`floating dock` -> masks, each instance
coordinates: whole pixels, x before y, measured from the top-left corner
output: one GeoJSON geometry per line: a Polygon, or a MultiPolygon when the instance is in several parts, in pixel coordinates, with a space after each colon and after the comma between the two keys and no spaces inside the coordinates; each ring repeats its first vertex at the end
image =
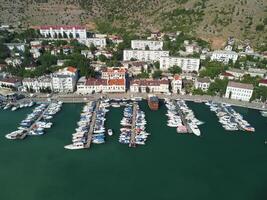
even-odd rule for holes
{"type": "Polygon", "coordinates": [[[178,112],[180,117],[181,117],[182,123],[183,121],[184,126],[186,126],[188,133],[193,133],[191,129],[188,124],[187,119],[186,120],[185,115],[179,107],[177,103],[178,102],[175,102],[176,106],[178,112]]]}
{"type": "Polygon", "coordinates": [[[136,143],[135,145],[136,129],[135,131],[136,126],[136,122],[137,108],[138,105],[135,103],[133,105],[133,113],[131,131],[132,129],[131,134],[130,140],[129,147],[135,147],[136,143]]]}
{"type": "Polygon", "coordinates": [[[90,126],[87,136],[87,140],[84,146],[84,148],[90,148],[92,141],[93,134],[96,121],[96,114],[98,110],[100,105],[100,101],[97,101],[96,105],[95,110],[93,113],[92,119],[90,125],[90,126]]]}

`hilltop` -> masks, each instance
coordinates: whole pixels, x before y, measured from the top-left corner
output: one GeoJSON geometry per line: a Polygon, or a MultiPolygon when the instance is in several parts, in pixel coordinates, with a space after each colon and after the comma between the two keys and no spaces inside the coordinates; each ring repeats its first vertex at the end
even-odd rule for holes
{"type": "Polygon", "coordinates": [[[67,25],[80,24],[87,25],[88,28],[93,30],[98,29],[102,32],[118,32],[126,30],[137,33],[145,33],[158,30],[170,32],[181,31],[187,32],[212,42],[214,47],[220,47],[228,36],[233,36],[242,40],[246,39],[250,40],[253,44],[258,46],[267,41],[267,1],[263,0],[226,0],[222,1],[214,0],[23,0],[17,0],[7,1],[1,0],[0,9],[1,17],[0,22],[4,24],[12,24],[16,26],[25,27],[48,24],[50,25],[69,24],[67,25]]]}

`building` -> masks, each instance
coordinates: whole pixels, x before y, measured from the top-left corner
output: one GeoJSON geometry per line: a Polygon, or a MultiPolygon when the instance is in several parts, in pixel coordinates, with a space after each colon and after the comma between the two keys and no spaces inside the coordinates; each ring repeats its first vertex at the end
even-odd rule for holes
{"type": "Polygon", "coordinates": [[[82,55],[87,58],[91,59],[95,58],[94,57],[93,53],[89,50],[81,50],[81,55],[82,55]]]}
{"type": "Polygon", "coordinates": [[[267,79],[263,79],[259,81],[259,86],[263,86],[267,87],[267,79]]]}
{"type": "Polygon", "coordinates": [[[224,62],[222,63],[227,63],[231,60],[232,60],[234,64],[238,58],[238,54],[237,53],[233,51],[217,50],[218,51],[213,51],[211,56],[211,60],[215,61],[224,62]]]}
{"type": "Polygon", "coordinates": [[[6,45],[10,51],[17,50],[23,52],[25,51],[25,43],[4,43],[4,45],[6,45]]]}
{"type": "Polygon", "coordinates": [[[87,37],[86,28],[83,26],[40,26],[39,30],[41,35],[44,37],[49,38],[75,38],[86,39],[87,37]]]}
{"type": "Polygon", "coordinates": [[[235,78],[235,76],[230,73],[226,72],[225,72],[221,74],[220,73],[219,77],[221,80],[225,79],[225,78],[229,80],[234,80],[235,78]]]}
{"type": "Polygon", "coordinates": [[[103,48],[106,47],[106,38],[101,38],[96,37],[92,38],[80,39],[78,41],[83,44],[87,46],[88,47],[89,47],[93,44],[95,47],[99,47],[103,48]]]}
{"type": "Polygon", "coordinates": [[[163,48],[163,41],[151,40],[132,40],[131,43],[131,47],[132,49],[141,50],[162,50],[163,48]]]}
{"type": "Polygon", "coordinates": [[[127,69],[129,75],[134,76],[135,76],[142,73],[143,72],[148,70],[148,64],[146,62],[140,61],[124,61],[120,63],[127,69]]]}
{"type": "Polygon", "coordinates": [[[245,73],[248,74],[252,77],[256,77],[257,76],[263,78],[264,78],[267,72],[267,70],[266,69],[254,68],[249,68],[247,72],[245,73]]]}
{"type": "Polygon", "coordinates": [[[0,87],[9,88],[19,88],[17,87],[21,86],[21,78],[15,77],[4,77],[0,79],[0,87]]]}
{"type": "Polygon", "coordinates": [[[176,93],[181,93],[182,89],[182,79],[180,75],[175,75],[173,78],[173,80],[171,82],[172,93],[178,94],[176,93]]]}
{"type": "Polygon", "coordinates": [[[55,73],[53,73],[52,78],[53,91],[56,92],[64,93],[70,92],[74,92],[75,89],[78,76],[78,73],[76,68],[72,67],[67,67],[65,68],[60,70],[55,73]]]}
{"type": "Polygon", "coordinates": [[[5,61],[7,65],[10,65],[14,67],[20,66],[22,63],[22,62],[21,58],[6,58],[5,61]]]}
{"type": "Polygon", "coordinates": [[[241,79],[245,74],[245,70],[235,68],[231,68],[233,69],[226,70],[226,73],[228,73],[234,76],[234,79],[241,79]]]}
{"type": "Polygon", "coordinates": [[[249,101],[251,98],[253,93],[253,89],[254,89],[252,84],[247,84],[235,82],[230,81],[228,84],[225,95],[225,98],[233,99],[238,100],[245,101],[249,101]]]}
{"type": "Polygon", "coordinates": [[[148,79],[136,79],[132,81],[131,80],[130,87],[130,92],[137,93],[139,92],[144,93],[169,93],[169,80],[165,79],[158,80],[148,79]]]}
{"type": "Polygon", "coordinates": [[[209,78],[197,78],[195,81],[194,85],[196,89],[200,89],[205,92],[208,91],[209,85],[210,87],[210,82],[211,82],[209,78]]]}
{"type": "Polygon", "coordinates": [[[40,76],[42,77],[34,78],[26,78],[22,80],[23,90],[26,91],[40,92],[45,91],[53,91],[52,79],[51,76],[40,76]]]}
{"type": "Polygon", "coordinates": [[[111,80],[103,79],[94,79],[96,78],[85,79],[85,77],[83,77],[78,81],[77,86],[77,93],[80,94],[87,95],[85,94],[100,93],[122,93],[126,92],[126,83],[125,79],[109,79],[111,80]]]}
{"type": "Polygon", "coordinates": [[[191,72],[195,71],[198,72],[200,67],[200,59],[195,58],[191,58],[173,57],[161,57],[160,60],[160,69],[166,71],[164,70],[168,70],[171,67],[175,66],[175,65],[180,67],[182,70],[183,71],[187,72],[191,72]]]}
{"type": "Polygon", "coordinates": [[[107,80],[114,79],[125,79],[126,77],[126,70],[123,68],[104,68],[106,69],[102,70],[102,73],[101,78],[104,79],[109,79],[107,80]]]}
{"type": "Polygon", "coordinates": [[[169,56],[169,51],[160,51],[142,50],[124,50],[123,53],[123,60],[125,61],[129,60],[134,59],[141,61],[152,62],[159,61],[160,59],[160,57],[169,56]]]}

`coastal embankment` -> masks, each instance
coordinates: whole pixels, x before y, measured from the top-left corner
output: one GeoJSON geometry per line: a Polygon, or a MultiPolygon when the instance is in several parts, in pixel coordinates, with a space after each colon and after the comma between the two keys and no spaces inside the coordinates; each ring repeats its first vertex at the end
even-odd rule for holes
{"type": "MultiPolygon", "coordinates": [[[[33,100],[37,102],[43,102],[48,100],[57,100],[61,101],[65,103],[83,103],[88,101],[89,100],[96,100],[102,97],[109,98],[123,98],[142,97],[145,99],[147,98],[147,94],[143,93],[113,93],[109,94],[93,94],[89,95],[67,94],[54,94],[49,97],[46,95],[42,94],[38,94],[30,99],[33,100]]],[[[244,107],[253,109],[262,110],[267,110],[266,104],[259,102],[245,102],[237,100],[228,99],[216,96],[212,96],[204,95],[203,96],[197,95],[185,95],[173,94],[169,95],[163,94],[157,94],[157,96],[161,99],[167,98],[170,99],[180,99],[188,101],[200,102],[213,101],[217,102],[230,104],[236,106],[244,107]]]]}

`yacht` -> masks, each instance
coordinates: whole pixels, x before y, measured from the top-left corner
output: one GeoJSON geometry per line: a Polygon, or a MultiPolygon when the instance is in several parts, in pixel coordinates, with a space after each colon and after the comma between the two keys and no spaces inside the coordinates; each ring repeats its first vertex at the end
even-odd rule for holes
{"type": "Polygon", "coordinates": [[[113,133],[112,129],[108,129],[108,135],[111,136],[113,135],[113,133]]]}
{"type": "Polygon", "coordinates": [[[73,150],[84,149],[85,147],[84,148],[84,143],[80,142],[76,142],[78,143],[74,143],[69,145],[64,146],[65,149],[73,150]]]}

